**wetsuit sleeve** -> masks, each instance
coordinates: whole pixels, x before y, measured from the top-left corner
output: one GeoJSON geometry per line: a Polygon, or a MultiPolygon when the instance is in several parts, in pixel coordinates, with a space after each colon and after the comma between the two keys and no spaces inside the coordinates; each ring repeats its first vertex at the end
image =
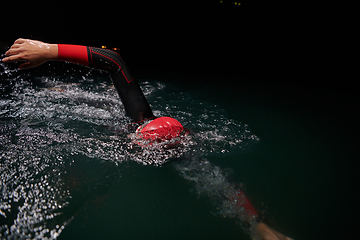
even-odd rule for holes
{"type": "Polygon", "coordinates": [[[87,66],[89,66],[88,61],[87,48],[86,46],[74,45],[62,44],[58,44],[58,60],[66,61],[87,66]]]}
{"type": "Polygon", "coordinates": [[[129,70],[126,64],[118,53],[107,49],[84,46],[63,44],[58,44],[58,60],[67,61],[79,64],[93,68],[107,71],[108,72],[123,103],[127,115],[135,122],[140,122],[154,117],[150,107],[138,83],[129,70]]]}

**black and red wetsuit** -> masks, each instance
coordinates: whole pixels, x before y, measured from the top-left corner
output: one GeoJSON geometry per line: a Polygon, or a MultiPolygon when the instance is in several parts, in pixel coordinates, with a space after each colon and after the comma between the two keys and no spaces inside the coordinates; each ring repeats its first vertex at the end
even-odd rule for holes
{"type": "Polygon", "coordinates": [[[126,115],[130,117],[133,122],[140,122],[154,118],[152,111],[136,79],[133,77],[124,61],[119,54],[111,50],[85,46],[62,44],[58,44],[58,60],[61,60],[79,64],[93,68],[104,70],[108,72],[121,99],[125,109],[126,115]]]}

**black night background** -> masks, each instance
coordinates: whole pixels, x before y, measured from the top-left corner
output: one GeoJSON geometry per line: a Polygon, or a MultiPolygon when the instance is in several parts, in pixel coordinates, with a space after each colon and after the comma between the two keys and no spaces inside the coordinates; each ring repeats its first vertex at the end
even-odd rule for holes
{"type": "MultiPolygon", "coordinates": [[[[343,128],[334,128],[333,135],[341,139],[345,157],[350,165],[353,158],[352,152],[357,148],[355,141],[356,136],[358,107],[355,79],[348,77],[341,67],[342,62],[332,38],[342,32],[332,24],[336,21],[336,15],[328,15],[325,8],[315,7],[308,2],[277,2],[254,0],[231,0],[215,1],[202,1],[98,1],[80,5],[74,1],[48,1],[38,5],[31,1],[17,4],[1,3],[1,15],[0,51],[2,55],[18,37],[29,38],[52,43],[64,43],[99,47],[116,48],[127,63],[135,76],[139,78],[156,77],[166,80],[170,76],[178,76],[185,83],[194,85],[211,84],[220,91],[227,92],[232,95],[235,103],[239,86],[248,86],[264,89],[276,89],[275,94],[283,94],[285,103],[289,98],[296,108],[305,108],[317,113],[317,121],[326,121],[328,125],[343,125],[343,128]]],[[[347,221],[338,226],[345,229],[344,235],[350,234],[354,221],[347,221]]],[[[354,169],[349,174],[354,181],[354,169]]],[[[350,206],[354,200],[349,200],[350,206]]],[[[340,223],[346,219],[339,219],[340,223]]]]}
{"type": "MultiPolygon", "coordinates": [[[[310,9],[306,3],[291,4],[279,2],[252,0],[234,1],[230,0],[217,1],[119,1],[115,2],[103,1],[78,5],[71,1],[48,2],[44,5],[27,2],[3,7],[1,43],[3,49],[19,37],[38,39],[46,42],[67,43],[120,48],[123,56],[136,74],[138,69],[157,71],[169,71],[214,76],[230,76],[234,78],[246,78],[263,83],[308,87],[323,81],[326,74],[326,68],[322,61],[333,55],[326,51],[326,47],[323,41],[327,38],[328,26],[314,21],[313,3],[310,9]]],[[[332,88],[334,83],[326,80],[325,88],[332,88]]]]}

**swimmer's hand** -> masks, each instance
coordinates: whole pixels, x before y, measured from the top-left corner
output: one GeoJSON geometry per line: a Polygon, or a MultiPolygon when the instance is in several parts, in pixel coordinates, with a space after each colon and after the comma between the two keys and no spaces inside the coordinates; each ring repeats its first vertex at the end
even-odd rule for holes
{"type": "Polygon", "coordinates": [[[261,240],[292,240],[291,238],[287,237],[280,233],[270,228],[270,227],[263,223],[258,223],[255,228],[256,230],[255,234],[256,236],[252,239],[261,240]]]}
{"type": "Polygon", "coordinates": [[[9,50],[4,54],[8,57],[2,58],[2,62],[6,63],[24,61],[19,67],[19,69],[26,69],[36,67],[50,60],[56,60],[58,56],[58,48],[57,44],[50,44],[39,41],[19,38],[14,43],[9,50]]]}

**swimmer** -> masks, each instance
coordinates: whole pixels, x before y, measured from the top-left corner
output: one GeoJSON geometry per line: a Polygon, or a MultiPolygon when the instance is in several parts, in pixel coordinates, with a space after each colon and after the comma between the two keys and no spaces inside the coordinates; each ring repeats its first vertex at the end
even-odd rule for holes
{"type": "Polygon", "coordinates": [[[9,50],[4,54],[8,56],[1,60],[5,63],[16,62],[21,61],[25,63],[20,64],[19,69],[27,69],[36,67],[48,61],[65,61],[86,66],[92,68],[103,70],[108,72],[124,106],[126,115],[130,118],[137,131],[133,136],[150,144],[153,142],[163,141],[182,136],[186,131],[181,124],[175,119],[168,117],[155,117],[138,83],[129,70],[127,66],[121,57],[117,52],[111,50],[86,46],[63,44],[50,44],[34,40],[20,38],[16,40],[9,50]]]}
{"type": "MultiPolygon", "coordinates": [[[[181,135],[184,130],[183,126],[175,119],[168,117],[162,117],[156,118],[153,114],[151,109],[138,83],[134,78],[123,60],[119,54],[111,50],[85,46],[62,44],[50,44],[34,40],[20,38],[16,40],[9,50],[5,53],[6,57],[1,60],[5,63],[18,62],[23,62],[18,69],[27,69],[36,67],[48,61],[66,61],[102,70],[108,72],[121,99],[124,106],[126,115],[131,119],[133,123],[139,125],[135,134],[141,138],[153,141],[167,140],[181,135]]],[[[255,230],[254,239],[269,240],[290,240],[290,239],[272,229],[264,223],[256,223],[255,230]]],[[[246,203],[248,208],[252,207],[250,203],[246,203]]]]}

